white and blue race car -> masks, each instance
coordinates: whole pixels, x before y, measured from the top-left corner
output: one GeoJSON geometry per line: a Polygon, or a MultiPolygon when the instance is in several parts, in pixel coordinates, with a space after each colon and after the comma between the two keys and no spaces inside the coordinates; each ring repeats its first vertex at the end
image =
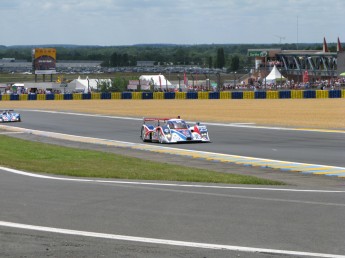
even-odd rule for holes
{"type": "Polygon", "coordinates": [[[200,123],[196,123],[194,126],[189,125],[183,120],[179,118],[144,118],[140,137],[145,142],[173,143],[199,142],[210,142],[210,140],[207,128],[205,125],[200,125],[200,123]]]}
{"type": "Polygon", "coordinates": [[[0,122],[21,122],[21,118],[20,114],[15,112],[12,110],[0,110],[0,122]]]}

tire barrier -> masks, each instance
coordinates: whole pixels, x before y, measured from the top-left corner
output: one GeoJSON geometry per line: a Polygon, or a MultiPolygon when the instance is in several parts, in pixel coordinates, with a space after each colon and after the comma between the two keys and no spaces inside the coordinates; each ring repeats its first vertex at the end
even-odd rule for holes
{"type": "Polygon", "coordinates": [[[198,92],[187,92],[186,97],[188,99],[197,99],[198,97],[198,92]]]}
{"type": "Polygon", "coordinates": [[[308,98],[316,98],[316,91],[308,90],[307,91],[303,91],[303,98],[307,99],[308,98]]]}
{"type": "Polygon", "coordinates": [[[220,99],[231,99],[231,92],[220,92],[220,99]]]}
{"type": "Polygon", "coordinates": [[[291,97],[291,91],[279,91],[279,99],[290,99],[291,97]]]}
{"type": "Polygon", "coordinates": [[[64,100],[64,94],[54,94],[54,100],[64,100]]]}
{"type": "Polygon", "coordinates": [[[279,97],[278,91],[267,91],[266,94],[266,98],[269,99],[278,99],[279,97]]]}
{"type": "Polygon", "coordinates": [[[154,92],[153,95],[153,99],[164,99],[164,93],[162,92],[154,92]]]}
{"type": "Polygon", "coordinates": [[[122,99],[132,99],[132,96],[131,92],[122,92],[121,96],[122,94],[122,99]]]}
{"type": "Polygon", "coordinates": [[[142,99],[142,93],[140,92],[133,92],[132,95],[132,99],[142,99]]]}
{"type": "Polygon", "coordinates": [[[143,93],[142,98],[143,99],[153,99],[153,93],[151,92],[146,92],[148,93],[143,93]]]}
{"type": "Polygon", "coordinates": [[[177,99],[186,99],[186,93],[184,92],[176,92],[175,97],[177,99]]]}
{"type": "Polygon", "coordinates": [[[91,99],[101,99],[101,93],[91,93],[91,99]]]}
{"type": "Polygon", "coordinates": [[[291,98],[294,99],[302,99],[303,97],[303,91],[293,90],[291,92],[291,98]]]}
{"type": "Polygon", "coordinates": [[[250,91],[251,92],[243,92],[243,99],[254,99],[255,95],[254,96],[254,92],[250,91]]]}
{"type": "Polygon", "coordinates": [[[52,93],[46,94],[0,94],[0,101],[11,101],[42,100],[82,100],[105,99],[135,99],[139,100],[144,99],[146,100],[151,99],[223,99],[310,99],[345,98],[345,90],[293,90],[287,91],[265,91],[223,92],[120,92],[86,93],[72,93],[56,94],[52,93]]]}
{"type": "Polygon", "coordinates": [[[197,96],[198,94],[197,98],[200,99],[209,99],[211,94],[211,91],[210,93],[208,92],[197,92],[197,96]]]}
{"type": "Polygon", "coordinates": [[[342,97],[341,93],[342,95],[342,91],[340,90],[332,90],[330,91],[329,92],[329,98],[340,98],[342,97]]]}
{"type": "Polygon", "coordinates": [[[35,94],[28,94],[28,100],[37,100],[37,95],[35,94]]]}
{"type": "Polygon", "coordinates": [[[46,94],[37,94],[36,100],[46,100],[46,94]]]}
{"type": "Polygon", "coordinates": [[[175,99],[175,92],[165,92],[164,95],[164,99],[175,99]]]}
{"type": "Polygon", "coordinates": [[[267,96],[265,91],[257,91],[259,92],[255,92],[255,99],[266,99],[266,95],[267,96]]]}
{"type": "Polygon", "coordinates": [[[218,92],[210,92],[209,95],[209,99],[219,99],[220,97],[220,93],[218,92]]]}
{"type": "Polygon", "coordinates": [[[232,99],[243,99],[243,92],[232,92],[232,99]]]}
{"type": "Polygon", "coordinates": [[[107,92],[102,92],[101,95],[101,99],[111,99],[111,93],[107,92]]]}

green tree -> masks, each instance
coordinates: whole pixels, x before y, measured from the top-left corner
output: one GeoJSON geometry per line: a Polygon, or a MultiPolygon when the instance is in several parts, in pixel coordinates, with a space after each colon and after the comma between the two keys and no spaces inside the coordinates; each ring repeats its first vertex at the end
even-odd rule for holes
{"type": "Polygon", "coordinates": [[[230,68],[231,71],[237,71],[239,68],[240,64],[240,60],[238,55],[234,55],[231,59],[230,68]]]}
{"type": "Polygon", "coordinates": [[[216,67],[221,69],[222,68],[225,66],[225,61],[224,48],[218,48],[217,50],[217,54],[216,67]]]}
{"type": "Polygon", "coordinates": [[[212,56],[209,56],[208,59],[208,68],[212,68],[213,66],[213,60],[212,56]]]}

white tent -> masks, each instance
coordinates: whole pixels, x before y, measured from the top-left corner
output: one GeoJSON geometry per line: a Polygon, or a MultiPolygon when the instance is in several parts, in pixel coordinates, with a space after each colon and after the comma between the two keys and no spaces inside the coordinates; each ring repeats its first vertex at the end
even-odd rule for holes
{"type": "Polygon", "coordinates": [[[159,74],[161,75],[141,75],[139,78],[142,91],[143,90],[149,90],[151,84],[154,88],[155,89],[161,89],[163,90],[169,88],[169,89],[174,88],[176,88],[164,77],[166,76],[159,74]]]}
{"type": "Polygon", "coordinates": [[[88,93],[89,91],[96,90],[98,85],[98,83],[102,83],[104,82],[111,83],[111,80],[109,79],[90,79],[87,77],[86,79],[82,79],[79,77],[80,78],[76,79],[69,83],[76,91],[79,91],[84,93],[88,93]]]}
{"type": "Polygon", "coordinates": [[[267,77],[265,79],[267,83],[274,83],[278,80],[283,80],[287,79],[283,76],[282,75],[278,69],[277,68],[275,64],[273,68],[267,77]]]}

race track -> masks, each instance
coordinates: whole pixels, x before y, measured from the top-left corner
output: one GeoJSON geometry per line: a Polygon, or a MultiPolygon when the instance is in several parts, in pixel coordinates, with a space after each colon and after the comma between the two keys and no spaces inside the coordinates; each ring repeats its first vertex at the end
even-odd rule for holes
{"type": "MultiPolygon", "coordinates": [[[[335,189],[320,189],[284,187],[262,187],[226,185],[169,183],[124,181],[109,180],[57,178],[38,177],[2,168],[0,174],[0,256],[25,257],[51,256],[56,257],[223,257],[329,257],[336,258],[345,257],[345,227],[343,222],[345,218],[345,188],[342,180],[335,189]]],[[[344,167],[344,133],[280,130],[248,127],[208,125],[213,143],[206,144],[175,145],[171,147],[248,156],[344,167]]],[[[141,143],[139,136],[141,121],[137,120],[25,111],[21,111],[23,122],[9,125],[11,126],[121,141],[141,143]]]]}

